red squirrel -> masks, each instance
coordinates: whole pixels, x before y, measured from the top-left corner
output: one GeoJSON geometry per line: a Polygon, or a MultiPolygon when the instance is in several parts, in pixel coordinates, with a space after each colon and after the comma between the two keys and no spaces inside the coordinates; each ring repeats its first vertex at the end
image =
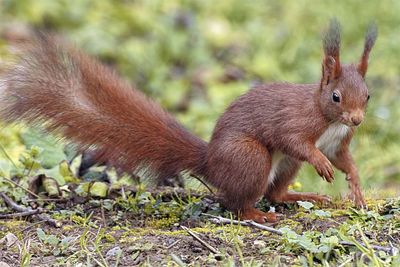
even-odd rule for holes
{"type": "Polygon", "coordinates": [[[188,131],[172,116],[138,90],[125,83],[112,71],[94,59],[49,35],[41,34],[25,50],[18,64],[7,71],[0,81],[0,116],[5,122],[24,121],[31,125],[43,123],[48,131],[59,133],[84,149],[95,147],[98,152],[98,160],[112,162],[114,166],[128,173],[140,171],[163,179],[174,176],[185,170],[204,178],[206,182],[218,189],[221,204],[238,215],[242,219],[250,219],[261,223],[278,221],[278,213],[258,211],[253,205],[262,196],[273,203],[303,201],[329,201],[329,196],[312,193],[289,192],[288,187],[295,177],[304,160],[314,166],[318,174],[331,183],[334,178],[334,166],[345,173],[350,189],[350,196],[358,207],[366,205],[362,192],[357,168],[348,148],[356,127],[363,121],[369,96],[364,79],[367,71],[369,53],[377,37],[377,28],[374,24],[366,30],[364,51],[358,64],[341,65],[339,58],[340,40],[340,24],[334,19],[323,37],[324,57],[322,63],[322,79],[316,84],[295,84],[280,82],[268,83],[253,88],[233,102],[218,120],[209,144],[188,131]]]}

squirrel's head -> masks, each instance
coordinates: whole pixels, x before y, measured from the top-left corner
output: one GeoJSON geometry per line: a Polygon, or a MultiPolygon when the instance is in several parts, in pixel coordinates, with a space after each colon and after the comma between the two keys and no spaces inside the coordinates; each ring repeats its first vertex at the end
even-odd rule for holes
{"type": "Polygon", "coordinates": [[[364,49],[360,60],[358,64],[341,65],[339,58],[340,43],[341,39],[340,34],[340,26],[337,20],[335,19],[330,22],[329,28],[323,38],[324,58],[322,64],[322,77],[320,85],[320,101],[324,115],[331,121],[337,121],[349,126],[357,126],[363,121],[366,107],[370,96],[364,80],[368,65],[368,60],[370,51],[375,42],[377,35],[377,28],[376,24],[371,24],[366,31],[364,49]]]}

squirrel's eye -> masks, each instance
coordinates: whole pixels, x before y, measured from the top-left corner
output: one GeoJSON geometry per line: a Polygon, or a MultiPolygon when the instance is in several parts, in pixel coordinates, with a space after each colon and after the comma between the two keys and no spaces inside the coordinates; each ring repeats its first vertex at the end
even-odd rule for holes
{"type": "Polygon", "coordinates": [[[340,98],[338,94],[334,92],[333,95],[333,101],[336,102],[340,102],[340,98]]]}
{"type": "Polygon", "coordinates": [[[370,97],[370,95],[367,96],[367,101],[369,101],[370,97]]]}

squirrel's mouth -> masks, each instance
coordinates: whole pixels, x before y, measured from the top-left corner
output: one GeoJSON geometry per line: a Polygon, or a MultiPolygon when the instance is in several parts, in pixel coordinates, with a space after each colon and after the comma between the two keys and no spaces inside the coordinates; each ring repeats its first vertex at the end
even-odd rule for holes
{"type": "Polygon", "coordinates": [[[344,123],[344,124],[350,127],[355,127],[359,126],[362,122],[362,121],[358,123],[355,123],[351,121],[346,120],[348,121],[342,123],[344,123]]]}
{"type": "Polygon", "coordinates": [[[343,124],[350,127],[356,127],[360,125],[361,123],[361,122],[357,124],[354,123],[354,122],[347,118],[340,117],[338,121],[343,124]]]}

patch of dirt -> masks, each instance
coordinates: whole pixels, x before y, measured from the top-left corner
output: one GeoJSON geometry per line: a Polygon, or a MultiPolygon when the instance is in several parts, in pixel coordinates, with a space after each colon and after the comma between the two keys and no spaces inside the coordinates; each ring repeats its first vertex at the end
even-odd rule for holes
{"type": "MultiPolygon", "coordinates": [[[[79,210],[81,216],[75,218],[72,212],[69,218],[63,220],[63,225],[60,229],[42,222],[32,221],[28,218],[24,221],[18,220],[0,220],[0,239],[10,232],[19,239],[19,243],[11,246],[0,245],[0,261],[6,262],[11,266],[20,266],[24,258],[30,257],[30,266],[45,266],[64,265],[91,262],[94,266],[102,264],[109,265],[118,263],[118,266],[133,266],[149,263],[153,265],[166,265],[172,261],[190,264],[195,262],[201,265],[218,265],[230,259],[237,265],[241,265],[241,259],[271,263],[275,256],[279,255],[281,263],[291,264],[298,256],[289,251],[284,253],[275,249],[279,246],[280,237],[274,234],[253,228],[231,225],[222,226],[210,223],[207,217],[190,216],[186,219],[173,222],[167,227],[155,227],[158,219],[154,216],[126,211],[122,211],[116,206],[110,210],[98,205],[98,202],[85,202],[79,205],[72,201],[53,203],[52,212],[58,212],[79,210]],[[219,253],[215,253],[186,232],[181,226],[187,226],[203,241],[219,253]],[[53,234],[59,242],[50,244],[47,238],[53,234]],[[38,228],[42,229],[46,235],[45,239],[39,237],[38,228]],[[61,241],[69,237],[67,246],[63,246],[61,241]]],[[[288,225],[294,232],[301,233],[309,230],[324,233],[330,228],[337,228],[350,217],[345,215],[328,218],[313,218],[303,211],[294,211],[293,206],[279,205],[276,210],[285,215],[284,219],[276,225],[270,225],[276,229],[288,225]]],[[[373,236],[375,242],[400,244],[399,232],[395,232],[390,235],[386,233],[378,233],[373,236]]],[[[213,205],[209,200],[205,200],[202,212],[213,205]]]]}

